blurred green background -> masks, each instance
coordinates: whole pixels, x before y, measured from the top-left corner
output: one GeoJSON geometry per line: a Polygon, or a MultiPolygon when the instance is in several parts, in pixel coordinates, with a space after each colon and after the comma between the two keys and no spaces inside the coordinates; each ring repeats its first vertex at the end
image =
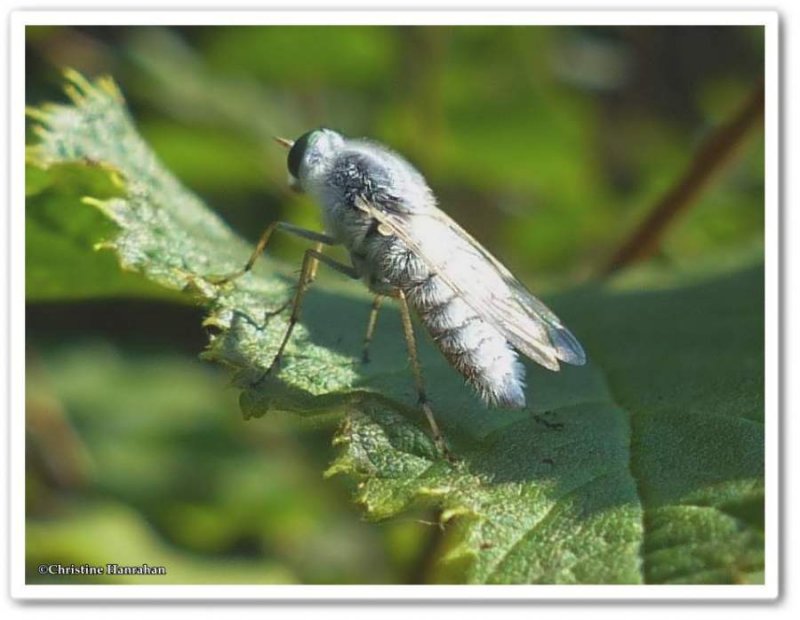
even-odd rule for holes
{"type": "MultiPolygon", "coordinates": [[[[243,236],[254,241],[266,224],[278,218],[318,230],[317,207],[286,189],[285,153],[270,140],[275,134],[292,138],[319,124],[386,142],[422,169],[443,207],[540,293],[569,288],[590,279],[691,161],[698,144],[742,105],[763,74],[763,29],[755,27],[138,27],[39,27],[27,29],[27,104],[63,99],[61,69],[70,66],[87,75],[110,74],[120,84],[139,129],[170,170],[217,211],[243,236]]],[[[47,581],[34,570],[40,562],[166,564],[169,581],[208,583],[402,583],[428,580],[439,532],[425,512],[379,524],[366,523],[350,500],[351,484],[342,478],[323,480],[320,473],[332,458],[331,429],[277,415],[244,424],[225,370],[198,361],[205,343],[200,310],[171,295],[98,298],[67,286],[33,287],[28,271],[27,550],[30,582],[47,581]]],[[[678,271],[758,261],[763,251],[764,140],[759,130],[686,215],[672,226],[654,263],[678,271]]],[[[303,247],[290,239],[276,238],[271,254],[298,261],[303,247]]],[[[27,252],[59,259],[52,242],[30,233],[27,252]]]]}

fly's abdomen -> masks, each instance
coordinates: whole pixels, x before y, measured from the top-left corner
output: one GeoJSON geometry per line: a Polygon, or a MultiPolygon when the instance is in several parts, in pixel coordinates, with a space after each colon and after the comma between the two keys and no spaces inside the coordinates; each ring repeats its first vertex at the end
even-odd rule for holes
{"type": "Polygon", "coordinates": [[[500,333],[477,314],[437,276],[432,274],[422,281],[408,287],[405,291],[409,300],[416,310],[421,321],[425,326],[441,351],[451,364],[479,394],[488,405],[512,408],[520,408],[525,406],[524,383],[524,368],[517,358],[517,354],[500,333]]]}

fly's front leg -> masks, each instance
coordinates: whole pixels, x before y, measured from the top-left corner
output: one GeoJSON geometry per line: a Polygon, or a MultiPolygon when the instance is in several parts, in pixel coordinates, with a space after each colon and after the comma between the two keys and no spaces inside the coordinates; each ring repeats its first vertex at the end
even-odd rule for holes
{"type": "Polygon", "coordinates": [[[440,452],[449,459],[450,453],[433,415],[432,410],[428,402],[423,378],[418,356],[411,315],[405,294],[401,289],[398,296],[400,306],[403,329],[418,395],[418,403],[422,409],[429,423],[434,441],[440,452]]]}
{"type": "Polygon", "coordinates": [[[224,276],[210,276],[206,278],[214,284],[221,285],[232,281],[242,276],[251,270],[257,259],[265,249],[273,234],[277,230],[281,230],[309,240],[317,242],[317,252],[324,245],[336,245],[337,242],[334,238],[324,234],[298,227],[286,222],[277,221],[270,224],[264,231],[260,237],[258,242],[247,262],[242,269],[224,276]]]}
{"type": "Polygon", "coordinates": [[[369,316],[368,323],[363,345],[362,358],[362,363],[367,363],[370,361],[369,354],[369,348],[373,337],[379,311],[384,297],[380,295],[376,295],[373,301],[369,316]]]}
{"type": "Polygon", "coordinates": [[[309,249],[305,252],[296,292],[292,301],[292,310],[287,328],[277,352],[269,367],[256,382],[261,380],[279,366],[284,350],[299,319],[303,298],[310,282],[310,277],[315,274],[319,263],[322,262],[343,274],[354,279],[358,279],[358,274],[353,267],[340,263],[315,249],[309,249]]]}

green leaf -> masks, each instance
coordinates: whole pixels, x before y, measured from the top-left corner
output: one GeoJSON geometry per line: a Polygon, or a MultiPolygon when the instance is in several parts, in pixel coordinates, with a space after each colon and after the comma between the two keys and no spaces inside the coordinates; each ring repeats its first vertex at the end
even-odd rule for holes
{"type": "Polygon", "coordinates": [[[207,326],[213,330],[204,358],[230,366],[241,392],[240,404],[247,418],[285,410],[308,417],[345,414],[335,440],[342,450],[327,474],[345,474],[359,479],[357,498],[370,518],[387,518],[418,504],[441,507],[441,520],[448,525],[431,580],[483,583],[720,583],[761,581],[763,576],[763,276],[759,268],[687,284],[679,278],[648,291],[625,289],[626,281],[581,289],[549,301],[586,344],[592,363],[554,373],[529,365],[528,409],[515,412],[485,410],[430,343],[422,342],[421,358],[436,416],[457,458],[451,463],[437,454],[415,402],[397,313],[389,309],[382,314],[372,362],[364,366],[356,358],[370,305],[365,290],[320,282],[309,294],[279,375],[254,383],[272,359],[287,325],[285,314],[265,317],[265,310],[279,307],[292,292],[288,268],[265,258],[254,272],[223,287],[213,286],[207,276],[232,272],[242,265],[251,250],[162,167],[138,135],[111,80],[90,83],[70,73],[72,105],[43,108],[36,113],[43,124],[32,160],[45,167],[65,162],[101,161],[125,179],[126,195],[94,202],[120,229],[111,242],[124,266],[164,286],[187,291],[208,308],[207,326]]]}
{"type": "Polygon", "coordinates": [[[118,194],[123,190],[114,184],[109,171],[83,163],[56,165],[46,170],[32,166],[26,166],[26,220],[25,224],[26,246],[26,296],[29,301],[68,300],[118,296],[178,299],[174,293],[156,285],[137,273],[120,270],[116,257],[110,252],[102,252],[102,242],[114,233],[114,226],[95,208],[82,202],[82,197],[89,195],[99,198],[106,198],[118,194]]]}

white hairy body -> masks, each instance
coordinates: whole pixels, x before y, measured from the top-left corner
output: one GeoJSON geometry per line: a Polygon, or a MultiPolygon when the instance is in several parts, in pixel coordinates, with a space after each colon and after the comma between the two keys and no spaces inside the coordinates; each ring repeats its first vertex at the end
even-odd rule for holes
{"type": "MultiPolygon", "coordinates": [[[[449,362],[478,393],[487,404],[516,408],[525,406],[524,383],[524,368],[505,338],[466,304],[460,297],[398,238],[382,228],[374,218],[345,199],[345,193],[323,188],[319,198],[326,230],[348,249],[353,265],[371,291],[380,295],[396,296],[398,289],[403,291],[436,345],[449,362]]],[[[435,200],[432,193],[420,175],[407,164],[400,169],[407,179],[390,179],[390,184],[417,188],[417,195],[412,197],[417,208],[436,209],[435,200]]],[[[348,159],[370,157],[375,168],[371,172],[384,168],[371,150],[365,153],[356,142],[343,152],[330,164],[342,166],[347,175],[348,159]]],[[[460,241],[451,233],[432,242],[444,249],[460,241]]],[[[454,263],[451,268],[462,269],[468,266],[454,263]]],[[[424,238],[426,230],[418,230],[418,234],[424,238]]],[[[351,170],[355,178],[358,170],[351,170]]]]}
{"type": "Polygon", "coordinates": [[[546,307],[533,297],[492,257],[437,207],[434,196],[424,179],[404,158],[373,142],[347,140],[331,130],[320,130],[323,136],[308,151],[299,170],[302,187],[318,201],[327,233],[349,251],[353,267],[371,291],[378,295],[397,296],[402,291],[442,354],[489,405],[514,408],[525,407],[524,381],[525,373],[514,346],[545,367],[557,370],[559,359],[573,363],[583,363],[583,351],[577,342],[546,307]],[[511,328],[500,327],[498,317],[517,323],[511,328]]]}

